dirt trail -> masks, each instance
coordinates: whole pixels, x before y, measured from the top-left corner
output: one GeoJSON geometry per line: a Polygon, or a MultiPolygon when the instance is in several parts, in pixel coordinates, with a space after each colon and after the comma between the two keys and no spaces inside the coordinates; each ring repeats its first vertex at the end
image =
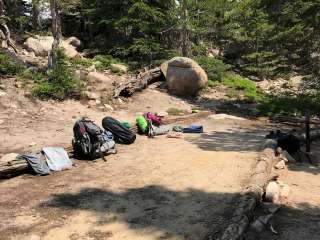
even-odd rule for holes
{"type": "MultiPolygon", "coordinates": [[[[264,133],[256,122],[246,121],[201,119],[199,123],[203,125],[206,132],[200,135],[186,134],[184,139],[170,139],[163,136],[152,139],[139,136],[135,144],[127,146],[119,146],[118,154],[109,156],[107,162],[99,161],[95,162],[75,161],[78,166],[71,170],[44,177],[26,175],[0,182],[0,239],[17,239],[21,240],[40,239],[46,240],[53,239],[116,239],[201,239],[210,233],[217,234],[228,224],[228,220],[233,211],[239,194],[250,176],[251,168],[255,162],[260,142],[264,133]]],[[[111,115],[123,120],[133,120],[138,111],[164,111],[171,107],[190,110],[193,105],[154,89],[149,89],[137,95],[115,112],[98,111],[93,108],[88,108],[86,104],[74,101],[56,102],[31,101],[20,96],[19,90],[8,88],[6,92],[17,91],[15,98],[11,92],[1,103],[1,115],[0,134],[3,138],[0,150],[0,154],[15,151],[21,152],[39,148],[45,145],[57,145],[66,146],[70,144],[73,124],[77,117],[86,115],[100,123],[103,116],[111,115]],[[34,146],[29,146],[30,142],[38,143],[34,146]]]]}

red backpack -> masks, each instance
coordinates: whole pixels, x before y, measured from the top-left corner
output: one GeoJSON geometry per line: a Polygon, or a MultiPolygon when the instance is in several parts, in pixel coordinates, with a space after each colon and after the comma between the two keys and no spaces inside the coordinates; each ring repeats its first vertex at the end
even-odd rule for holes
{"type": "Polygon", "coordinates": [[[160,126],[161,125],[161,121],[162,121],[161,117],[155,115],[149,112],[147,113],[145,113],[144,116],[147,121],[151,121],[152,123],[153,124],[157,126],[160,126]]]}

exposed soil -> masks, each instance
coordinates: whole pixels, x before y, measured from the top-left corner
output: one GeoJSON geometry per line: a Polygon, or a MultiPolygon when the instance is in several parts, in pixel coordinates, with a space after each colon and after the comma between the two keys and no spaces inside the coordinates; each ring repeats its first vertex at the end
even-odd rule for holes
{"type": "MultiPolygon", "coordinates": [[[[319,193],[320,189],[320,167],[306,163],[299,163],[295,164],[290,164],[287,169],[282,171],[280,175],[280,181],[281,181],[289,185],[291,190],[287,204],[283,206],[278,213],[276,213],[273,225],[278,232],[278,234],[273,234],[270,232],[264,233],[261,239],[272,240],[299,240],[301,239],[316,240],[320,239],[320,197],[319,193]]],[[[315,157],[314,161],[320,163],[319,153],[320,153],[319,143],[316,143],[311,147],[315,157]]]]}
{"type": "MultiPolygon", "coordinates": [[[[251,169],[255,162],[260,143],[265,132],[260,123],[251,121],[199,119],[199,123],[205,127],[205,133],[199,135],[185,134],[183,139],[172,139],[161,136],[151,139],[139,135],[135,144],[127,146],[118,146],[118,154],[108,156],[107,163],[100,160],[93,162],[74,160],[77,166],[70,170],[43,177],[25,175],[0,182],[0,239],[118,239],[201,239],[210,234],[215,235],[221,233],[228,223],[238,197],[250,176],[251,169]]],[[[69,146],[72,136],[72,126],[78,117],[86,115],[100,124],[101,119],[108,114],[122,120],[132,121],[138,111],[165,111],[171,107],[188,110],[196,106],[155,89],[150,89],[136,95],[127,102],[122,103],[114,112],[100,111],[95,108],[89,108],[86,102],[69,101],[59,102],[32,100],[23,96],[24,92],[12,82],[3,90],[8,94],[1,97],[0,135],[3,139],[0,148],[0,154],[12,152],[22,153],[48,145],[53,146],[69,146]]]]}

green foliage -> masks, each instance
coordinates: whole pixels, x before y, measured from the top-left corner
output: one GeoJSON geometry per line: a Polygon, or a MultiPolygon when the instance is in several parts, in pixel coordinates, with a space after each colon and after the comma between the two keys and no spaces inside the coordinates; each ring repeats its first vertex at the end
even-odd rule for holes
{"type": "Polygon", "coordinates": [[[2,75],[13,76],[18,74],[23,71],[24,67],[20,65],[15,62],[14,62],[12,58],[6,55],[0,50],[0,75],[2,75]]]}
{"type": "Polygon", "coordinates": [[[318,114],[320,110],[320,94],[313,94],[309,95],[304,93],[303,95],[293,96],[266,96],[262,98],[260,102],[259,109],[261,114],[266,116],[270,116],[278,114],[295,116],[298,115],[303,115],[307,109],[312,114],[318,114]]]}
{"type": "Polygon", "coordinates": [[[75,58],[71,60],[71,62],[74,66],[79,67],[79,66],[88,67],[92,66],[94,63],[95,62],[91,59],[85,58],[75,58]]]}
{"type": "Polygon", "coordinates": [[[62,49],[58,49],[55,53],[57,58],[56,63],[52,69],[48,73],[47,79],[43,79],[43,80],[39,82],[33,87],[32,92],[33,95],[44,99],[48,98],[52,98],[60,100],[64,99],[67,97],[78,97],[81,95],[82,85],[79,81],[74,78],[71,68],[69,67],[67,58],[62,49]]]}
{"type": "Polygon", "coordinates": [[[196,58],[196,60],[198,63],[206,72],[210,81],[221,81],[223,74],[231,68],[231,66],[227,64],[226,64],[221,60],[205,56],[200,56],[196,58]]]}
{"type": "Polygon", "coordinates": [[[43,81],[46,77],[43,73],[39,72],[32,72],[28,70],[23,70],[25,71],[20,72],[17,77],[22,83],[26,85],[27,84],[31,82],[29,81],[32,81],[36,83],[43,81]]]}
{"type": "Polygon", "coordinates": [[[102,70],[110,69],[109,68],[112,63],[113,64],[121,63],[120,59],[114,58],[110,55],[98,55],[94,57],[93,62],[93,63],[97,69],[102,70]]]}
{"type": "Polygon", "coordinates": [[[244,78],[237,74],[233,73],[226,73],[222,78],[221,83],[224,85],[229,87],[229,89],[226,95],[233,98],[237,96],[243,95],[244,99],[242,99],[251,102],[257,102],[261,100],[263,96],[263,94],[257,89],[256,84],[252,81],[246,78],[244,78]]]}

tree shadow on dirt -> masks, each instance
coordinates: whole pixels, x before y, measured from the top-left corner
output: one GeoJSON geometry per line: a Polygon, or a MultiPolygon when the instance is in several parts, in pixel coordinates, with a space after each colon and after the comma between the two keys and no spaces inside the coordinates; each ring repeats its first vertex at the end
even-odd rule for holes
{"type": "Polygon", "coordinates": [[[201,149],[207,151],[224,151],[241,152],[245,152],[258,151],[260,146],[263,142],[265,134],[268,132],[263,129],[259,130],[246,130],[238,129],[240,130],[231,129],[231,130],[220,132],[212,132],[201,134],[199,138],[195,139],[189,139],[190,142],[197,145],[201,149]]]}
{"type": "Polygon", "coordinates": [[[51,212],[54,207],[62,210],[64,214],[69,211],[71,215],[74,210],[85,210],[95,213],[97,221],[93,224],[99,226],[117,222],[125,223],[131,229],[138,230],[142,233],[155,233],[156,239],[200,239],[219,234],[225,229],[237,205],[237,200],[240,194],[238,193],[210,193],[194,189],[189,189],[185,191],[174,191],[164,187],[151,185],[145,187],[129,189],[123,192],[114,192],[99,188],[86,188],[76,193],[64,193],[54,195],[51,200],[40,205],[40,208],[46,209],[45,214],[51,212]]]}
{"type": "Polygon", "coordinates": [[[275,214],[273,222],[273,226],[278,233],[279,234],[273,234],[269,228],[264,231],[261,235],[259,239],[268,240],[299,240],[303,239],[308,240],[316,240],[320,239],[319,223],[320,221],[320,206],[315,206],[305,202],[299,204],[295,207],[287,206],[282,206],[280,210],[275,214]]]}
{"type": "Polygon", "coordinates": [[[318,166],[313,165],[308,163],[300,163],[296,164],[290,164],[289,163],[288,168],[290,171],[301,172],[306,172],[311,174],[316,175],[320,174],[320,167],[318,166]]]}

